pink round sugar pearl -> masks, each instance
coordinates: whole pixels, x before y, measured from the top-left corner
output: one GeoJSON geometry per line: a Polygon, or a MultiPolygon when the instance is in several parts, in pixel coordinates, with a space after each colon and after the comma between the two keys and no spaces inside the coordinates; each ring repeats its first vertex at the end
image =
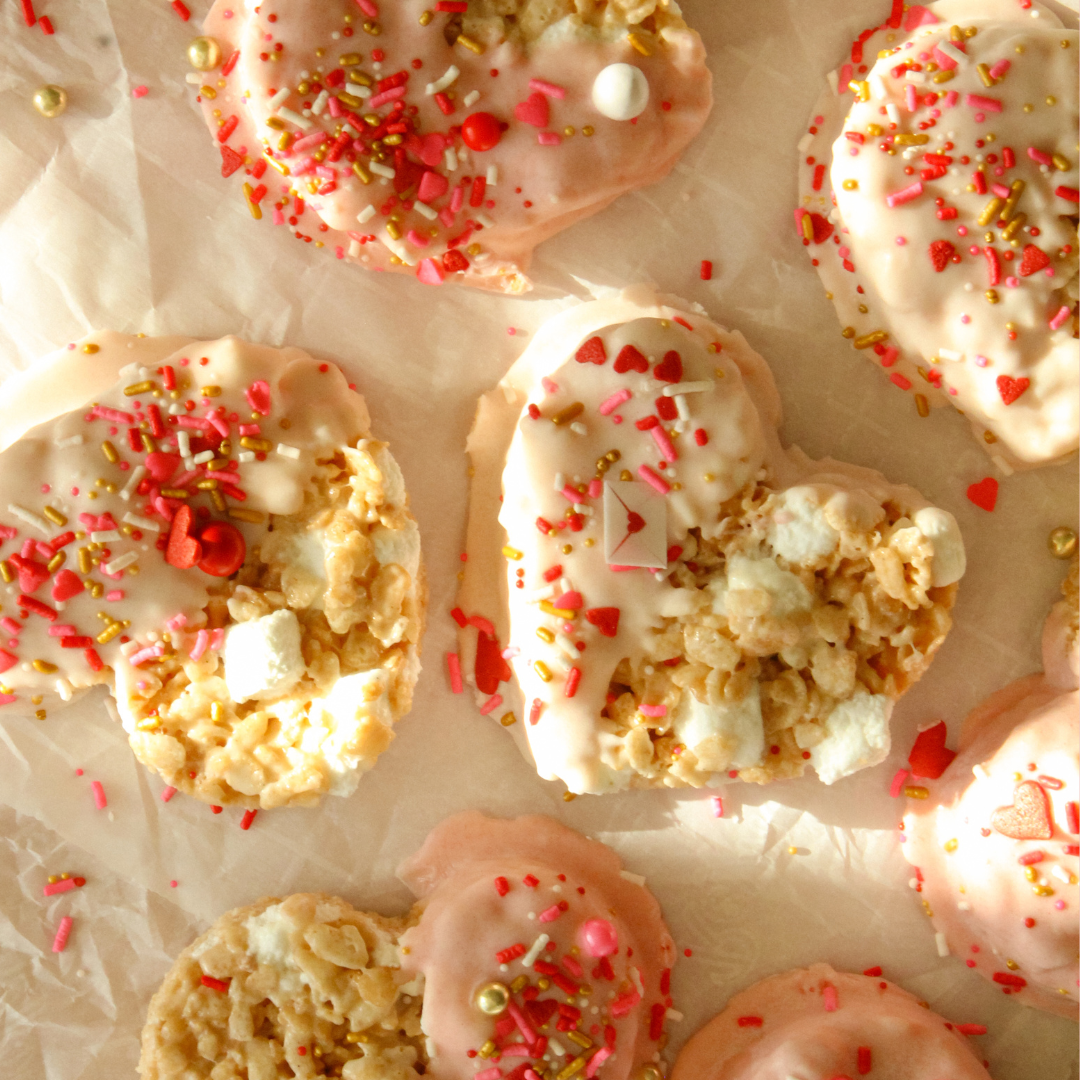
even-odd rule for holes
{"type": "Polygon", "coordinates": [[[590,956],[598,958],[614,954],[618,949],[618,934],[614,925],[606,920],[598,919],[589,919],[579,929],[579,943],[590,956]]]}

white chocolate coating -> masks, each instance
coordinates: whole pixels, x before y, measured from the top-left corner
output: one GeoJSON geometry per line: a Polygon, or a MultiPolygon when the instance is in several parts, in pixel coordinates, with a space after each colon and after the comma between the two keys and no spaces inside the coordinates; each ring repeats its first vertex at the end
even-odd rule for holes
{"type": "Polygon", "coordinates": [[[1059,459],[1076,451],[1080,426],[1080,355],[1076,338],[1078,145],[1077,31],[1064,29],[1052,12],[1036,3],[1027,8],[1010,0],[944,0],[908,9],[901,27],[879,27],[829,79],[835,84],[819,99],[800,147],[797,225],[802,236],[803,214],[813,214],[813,239],[805,242],[850,339],[902,389],[936,405],[949,401],[969,416],[982,445],[1008,462],[1035,465],[1059,459]],[[951,40],[952,26],[977,33],[951,40]],[[851,90],[851,81],[864,84],[865,101],[851,90]],[[1020,188],[1014,207],[1005,203],[1014,187],[1020,188]]]}
{"type": "Polygon", "coordinates": [[[676,954],[655,899],[642,885],[621,875],[621,863],[613,851],[545,817],[533,816],[501,822],[470,811],[443,821],[398,872],[420,901],[420,920],[401,940],[403,973],[424,977],[423,1024],[431,1056],[430,1072],[441,1080],[472,1080],[479,1064],[467,1052],[480,1050],[490,1038],[503,1051],[502,1066],[504,1076],[525,1064],[541,1073],[551,1063],[559,1071],[567,1061],[559,1050],[586,1058],[585,1074],[604,1080],[626,1080],[654,1058],[663,1030],[663,1013],[671,1002],[666,984],[676,954]],[[547,1048],[535,1047],[537,1054],[519,1053],[530,1041],[505,1012],[498,1020],[480,1011],[473,1001],[476,990],[494,980],[507,986],[524,976],[532,986],[513,992],[515,1005],[535,1035],[546,1037],[547,1048]],[[570,1031],[555,1010],[557,1005],[582,1014],[570,1031]],[[508,949],[519,954],[500,963],[495,954],[508,949]]]}
{"type": "Polygon", "coordinates": [[[824,963],[767,978],[732,998],[725,1009],[692,1038],[678,1057],[671,1080],[833,1080],[867,1074],[885,1080],[987,1080],[988,1075],[963,1035],[939,1016],[921,1006],[913,995],[879,977],[836,972],[824,963]]]}
{"type": "Polygon", "coordinates": [[[568,4],[563,18],[553,5],[536,26],[537,11],[503,24],[508,6],[473,2],[464,15],[431,12],[427,0],[380,2],[289,0],[216,0],[203,29],[220,43],[226,61],[199,95],[207,122],[223,148],[223,173],[244,169],[251,194],[260,189],[258,213],[371,269],[410,273],[433,285],[446,278],[514,294],[532,287],[524,274],[535,245],[630,190],[660,180],[703,125],[711,106],[711,81],[699,35],[687,28],[674,7],[651,14],[648,3],[584,19],[568,4]],[[631,63],[647,83],[647,106],[637,86],[632,124],[606,116],[593,102],[594,79],[610,65],[631,63]],[[505,127],[491,147],[462,135],[462,125],[477,112],[505,127]],[[300,149],[280,147],[283,132],[294,137],[300,149]],[[322,131],[327,135],[321,154],[312,142],[322,131]],[[379,28],[376,36],[361,31],[365,23],[379,28]]]}
{"type": "MultiPolygon", "coordinates": [[[[490,621],[510,655],[498,686],[477,674],[478,702],[498,720],[511,709],[542,777],[562,779],[574,792],[604,792],[649,780],[669,785],[716,783],[732,772],[754,780],[797,774],[810,760],[827,783],[880,760],[888,750],[888,712],[907,681],[886,692],[871,682],[838,695],[845,708],[780,751],[787,773],[769,772],[771,751],[753,689],[720,705],[685,692],[671,717],[673,740],[692,750],[701,764],[690,770],[688,758],[648,777],[632,760],[639,738],[602,714],[620,661],[645,654],[672,618],[731,608],[724,593],[769,594],[773,617],[809,622],[812,596],[787,567],[827,566],[843,535],[862,529],[869,545],[913,543],[925,591],[904,601],[914,611],[933,609],[934,542],[914,524],[930,510],[916,491],[889,484],[879,474],[830,461],[812,462],[796,450],[784,451],[776,437],[780,407],[770,372],[744,340],[701,317],[666,306],[646,288],[575,308],[545,324],[497,389],[482,399],[468,446],[474,467],[465,580],[458,600],[464,612],[490,621]],[[719,506],[757,483],[774,492],[750,527],[751,538],[707,589],[674,587],[669,577],[688,545],[727,534],[719,506]],[[654,545],[660,569],[609,570],[624,557],[607,551],[611,502],[600,490],[627,470],[634,481],[623,489],[646,500],[638,509],[663,518],[654,545]],[[664,463],[654,411],[660,398],[686,410],[688,419],[672,423],[667,438],[677,430],[677,460],[664,463]],[[664,382],[652,370],[673,352],[680,356],[679,382],[664,382]],[[603,342],[606,361],[581,363],[574,354],[593,338],[603,342]],[[642,467],[662,483],[678,483],[661,499],[640,477],[642,467]],[[619,454],[601,480],[592,477],[595,462],[613,450],[619,454]],[[617,358],[625,347],[637,349],[637,366],[620,372],[617,358]],[[600,623],[617,608],[617,630],[606,634],[600,623]],[[561,425],[551,420],[579,403],[576,416],[561,425]],[[565,485],[576,485],[580,502],[569,504],[565,485]],[[886,528],[886,504],[898,522],[886,528]],[[556,607],[561,595],[574,610],[556,607]],[[559,529],[541,531],[538,520],[559,529]]],[[[946,591],[963,571],[963,549],[952,517],[936,510],[926,521],[944,551],[936,582],[946,591]]],[[[475,672],[484,623],[459,635],[463,669],[475,672]]],[[[744,648],[766,658],[775,650],[762,623],[756,645],[744,648]]],[[[801,647],[819,648],[810,629],[801,647]]]]}

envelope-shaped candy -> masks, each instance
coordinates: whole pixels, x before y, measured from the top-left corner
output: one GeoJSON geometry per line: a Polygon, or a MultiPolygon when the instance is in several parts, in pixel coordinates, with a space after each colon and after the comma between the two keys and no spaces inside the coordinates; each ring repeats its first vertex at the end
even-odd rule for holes
{"type": "Polygon", "coordinates": [[[666,500],[645,483],[634,481],[605,482],[604,491],[604,536],[606,561],[611,565],[661,569],[667,566],[667,545],[666,500]]]}

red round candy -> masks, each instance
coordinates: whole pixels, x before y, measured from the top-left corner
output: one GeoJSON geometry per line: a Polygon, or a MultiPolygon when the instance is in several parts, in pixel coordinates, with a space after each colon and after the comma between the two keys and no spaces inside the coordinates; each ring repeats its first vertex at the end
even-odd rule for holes
{"type": "Polygon", "coordinates": [[[498,120],[488,112],[478,112],[472,114],[465,119],[461,127],[461,136],[466,145],[474,151],[487,151],[497,145],[501,137],[501,128],[498,120]]]}
{"type": "Polygon", "coordinates": [[[201,530],[198,537],[202,550],[202,557],[198,564],[199,569],[210,575],[218,577],[228,577],[237,572],[243,564],[246,554],[246,544],[242,533],[234,526],[225,522],[212,522],[201,530]]]}

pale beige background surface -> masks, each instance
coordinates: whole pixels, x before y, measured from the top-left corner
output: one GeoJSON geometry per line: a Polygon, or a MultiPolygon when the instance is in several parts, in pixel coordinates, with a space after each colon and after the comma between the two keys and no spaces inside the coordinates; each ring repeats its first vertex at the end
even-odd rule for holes
{"type": "MultiPolygon", "coordinates": [[[[547,289],[515,301],[365,274],[250,218],[234,185],[225,184],[186,85],[183,51],[197,24],[182,24],[166,0],[37,0],[58,27],[53,39],[22,26],[18,3],[8,0],[0,18],[0,375],[96,328],[212,336],[233,332],[272,344],[295,344],[341,362],[366,394],[377,433],[389,439],[405,473],[424,540],[432,593],[425,672],[396,742],[353,797],[306,810],[262,813],[244,834],[236,810],[214,817],[207,807],[178,797],[165,806],[97,695],[50,715],[46,722],[0,717],[0,1073],[18,1080],[112,1080],[133,1075],[144,1005],[175,953],[221,911],[271,892],[325,889],[388,912],[408,902],[392,868],[443,815],[470,806],[505,815],[541,810],[612,844],[658,895],[680,948],[694,951],[675,968],[676,1047],[737,990],[769,973],[820,959],[857,971],[875,964],[952,1019],[991,1026],[980,1044],[997,1080],[1066,1080],[1077,1072],[1077,1026],[1021,1008],[951,959],[940,961],[894,837],[899,808],[886,789],[919,724],[937,715],[954,724],[980,697],[1038,665],[1038,632],[1063,570],[1044,550],[1052,526],[1077,523],[1077,463],[1003,479],[998,510],[989,515],[966,502],[966,485],[994,472],[960,416],[944,411],[920,421],[905,397],[848,347],[793,230],[795,147],[824,76],[857,32],[887,15],[887,0],[685,0],[686,15],[703,31],[716,81],[716,107],[708,126],[666,183],[629,197],[541,248],[533,274],[547,289]],[[715,318],[741,331],[772,363],[787,410],[783,436],[809,451],[879,468],[956,513],[968,542],[970,572],[961,589],[954,631],[927,678],[897,708],[890,761],[825,790],[812,779],[764,789],[728,788],[729,819],[716,823],[704,794],[647,793],[564,803],[557,787],[541,782],[498,727],[448,692],[444,663],[465,512],[464,442],[476,397],[501,377],[525,334],[563,303],[558,292],[646,279],[707,307],[715,318]],[[46,123],[28,103],[44,81],[65,84],[72,102],[64,118],[46,123]],[[76,894],[42,900],[47,873],[83,873],[89,884],[76,894]],[[66,912],[76,921],[66,953],[49,952],[55,926],[66,912]],[[105,783],[110,809],[94,811],[89,780],[105,783]],[[714,281],[697,280],[702,258],[715,262],[714,281]]],[[[207,0],[190,0],[197,19],[207,0]]]]}

